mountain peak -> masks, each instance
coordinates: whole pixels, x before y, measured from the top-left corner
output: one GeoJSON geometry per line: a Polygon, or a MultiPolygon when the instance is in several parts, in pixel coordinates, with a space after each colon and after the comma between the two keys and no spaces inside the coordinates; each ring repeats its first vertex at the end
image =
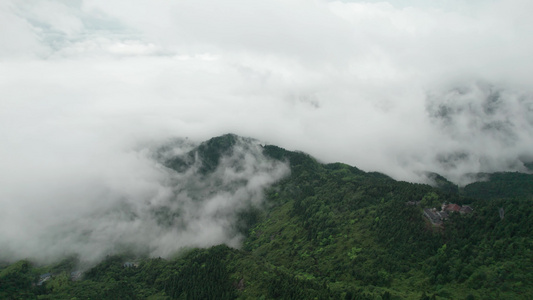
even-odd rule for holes
{"type": "Polygon", "coordinates": [[[232,133],[228,133],[217,137],[214,137],[201,143],[196,147],[184,154],[173,157],[165,162],[166,166],[179,172],[183,172],[185,171],[195,164],[200,164],[198,171],[201,174],[205,175],[215,170],[223,156],[232,156],[236,146],[240,144],[245,145],[249,145],[255,142],[254,139],[242,137],[232,133]]]}

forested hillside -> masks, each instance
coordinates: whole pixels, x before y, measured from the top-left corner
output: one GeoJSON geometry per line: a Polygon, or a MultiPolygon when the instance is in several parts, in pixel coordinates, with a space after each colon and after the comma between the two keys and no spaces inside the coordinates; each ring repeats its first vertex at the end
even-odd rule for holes
{"type": "MultiPolygon", "coordinates": [[[[443,178],[435,175],[441,183],[440,187],[396,181],[383,174],[363,171],[341,163],[323,164],[305,153],[288,151],[276,146],[263,146],[265,156],[289,163],[292,173],[266,191],[266,202],[260,207],[252,207],[239,213],[240,221],[235,226],[244,233],[242,248],[236,249],[221,245],[205,249],[184,249],[172,259],[137,257],[127,253],[112,255],[97,265],[82,272],[79,278],[74,276],[80,267],[75,256],[53,265],[41,266],[28,260],[0,266],[0,299],[533,299],[533,220],[533,204],[532,175],[515,173],[487,174],[490,180],[471,184],[459,190],[443,178]],[[440,207],[444,202],[470,206],[474,211],[466,214],[451,212],[441,226],[436,226],[423,216],[423,208],[440,207]],[[48,273],[51,277],[42,283],[40,276],[48,273]]],[[[198,158],[205,163],[199,171],[206,174],[213,171],[221,157],[232,151],[238,136],[226,135],[211,140],[183,156],[170,159],[165,164],[179,172],[185,172],[198,158]]]]}

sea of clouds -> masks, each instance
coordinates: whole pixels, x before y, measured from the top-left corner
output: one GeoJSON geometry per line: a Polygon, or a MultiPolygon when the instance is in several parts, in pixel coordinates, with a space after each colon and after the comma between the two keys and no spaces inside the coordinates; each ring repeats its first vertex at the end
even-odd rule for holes
{"type": "MultiPolygon", "coordinates": [[[[341,161],[368,171],[380,171],[400,180],[426,182],[425,171],[436,172],[459,184],[467,184],[472,172],[525,171],[523,163],[533,161],[533,67],[532,2],[524,0],[456,1],[311,1],[296,0],[168,1],[6,1],[0,3],[0,251],[5,256],[51,258],[62,252],[90,250],[84,255],[98,257],[125,243],[144,244],[153,255],[167,255],[182,246],[205,246],[222,242],[236,246],[238,238],[224,224],[213,222],[222,231],[205,244],[168,231],[153,234],[155,220],[138,212],[149,199],[174,199],[179,180],[153,159],[150,150],[176,137],[188,138],[195,143],[229,132],[254,138],[292,150],[302,150],[325,162],[341,161]],[[125,212],[130,210],[138,214],[131,221],[125,212]],[[153,236],[138,241],[136,236],[153,236]],[[125,220],[118,225],[110,220],[125,220]]],[[[272,180],[283,173],[269,167],[272,180]]],[[[251,198],[238,198],[243,204],[251,198]]]]}

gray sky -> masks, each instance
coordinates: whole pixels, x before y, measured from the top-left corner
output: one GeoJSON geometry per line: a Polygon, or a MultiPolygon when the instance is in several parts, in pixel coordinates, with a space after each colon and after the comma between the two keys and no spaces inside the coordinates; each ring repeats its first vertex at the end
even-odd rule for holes
{"type": "MultiPolygon", "coordinates": [[[[252,137],[290,149],[305,151],[325,162],[341,161],[368,171],[380,171],[400,180],[423,182],[422,171],[435,171],[459,183],[467,183],[466,173],[525,169],[521,162],[533,160],[533,59],[533,20],[529,15],[533,7],[530,0],[454,1],[324,1],[295,0],[179,1],[5,1],[0,2],[0,166],[0,214],[15,216],[0,225],[5,228],[45,222],[55,214],[70,215],[103,207],[101,194],[110,191],[116,197],[130,197],[130,187],[140,195],[167,179],[145,155],[149,148],[176,136],[198,141],[229,132],[252,137]]],[[[16,239],[3,229],[0,240],[16,239]]]]}

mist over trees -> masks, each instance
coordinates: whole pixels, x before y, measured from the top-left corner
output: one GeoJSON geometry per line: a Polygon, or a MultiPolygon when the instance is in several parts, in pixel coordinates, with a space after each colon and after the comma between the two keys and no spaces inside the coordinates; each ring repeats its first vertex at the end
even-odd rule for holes
{"type": "Polygon", "coordinates": [[[0,271],[0,298],[27,299],[116,298],[187,299],[191,298],[394,299],[531,299],[531,273],[530,230],[533,160],[533,34],[533,0],[422,1],[418,0],[301,0],[167,1],[123,0],[35,1],[1,0],[0,5],[0,271]]]}
{"type": "MultiPolygon", "coordinates": [[[[171,257],[150,257],[134,250],[112,253],[96,265],[84,266],[79,256],[68,257],[53,264],[35,264],[30,259],[3,265],[0,270],[0,295],[5,298],[19,298],[60,299],[74,297],[81,299],[249,299],[309,299],[529,299],[532,295],[531,261],[533,254],[529,248],[533,226],[529,217],[532,213],[531,175],[516,173],[483,174],[488,180],[453,189],[447,184],[440,187],[397,181],[381,173],[369,172],[341,163],[323,164],[305,153],[288,151],[273,145],[260,146],[252,140],[229,134],[210,140],[191,150],[173,157],[164,155],[166,165],[186,173],[192,168],[202,178],[208,178],[225,169],[225,173],[243,168],[240,162],[250,155],[254,157],[252,170],[264,164],[271,166],[289,166],[291,172],[264,187],[265,202],[243,206],[232,219],[234,232],[243,234],[242,244],[232,247],[221,245],[203,248],[184,248],[171,257]],[[423,214],[424,207],[438,207],[443,203],[467,205],[474,210],[468,213],[451,212],[441,225],[433,225],[423,214]],[[43,274],[52,277],[39,284],[43,274]]],[[[181,218],[167,213],[157,215],[158,221],[175,228],[173,221],[181,218]]],[[[231,181],[215,185],[214,190],[224,191],[240,188],[231,181]]],[[[443,177],[432,176],[443,182],[443,177]]]]}

